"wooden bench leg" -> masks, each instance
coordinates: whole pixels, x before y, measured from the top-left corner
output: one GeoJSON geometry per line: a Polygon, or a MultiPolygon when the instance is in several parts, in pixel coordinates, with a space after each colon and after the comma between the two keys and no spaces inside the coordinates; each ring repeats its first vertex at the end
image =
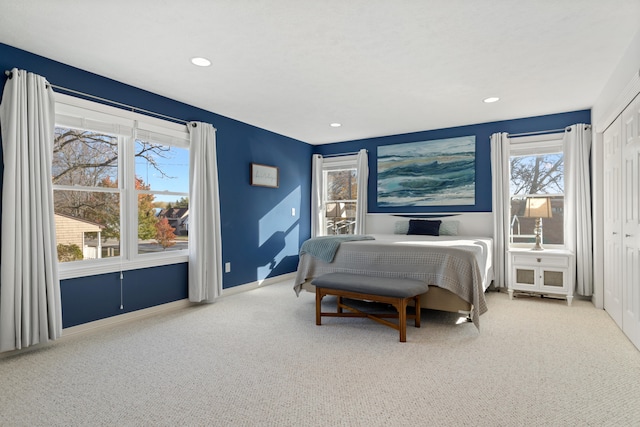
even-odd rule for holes
{"type": "Polygon", "coordinates": [[[400,342],[406,342],[406,318],[407,302],[407,298],[403,298],[399,300],[398,308],[399,312],[399,326],[400,342]]]}
{"type": "Polygon", "coordinates": [[[321,302],[323,297],[322,292],[320,289],[316,289],[316,325],[321,325],[321,302]]]}
{"type": "Polygon", "coordinates": [[[415,326],[416,328],[420,328],[421,324],[421,316],[420,299],[419,295],[414,297],[415,317],[415,326]]]}

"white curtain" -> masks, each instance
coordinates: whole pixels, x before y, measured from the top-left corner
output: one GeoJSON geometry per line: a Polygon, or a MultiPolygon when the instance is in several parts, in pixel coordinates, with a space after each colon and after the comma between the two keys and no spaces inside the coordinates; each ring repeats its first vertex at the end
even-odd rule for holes
{"type": "Polygon", "coordinates": [[[509,188],[509,139],[507,133],[496,133],[491,136],[491,161],[492,183],[492,206],[494,225],[494,232],[493,236],[494,244],[493,258],[494,274],[494,286],[498,288],[507,286],[508,270],[506,259],[506,252],[509,246],[509,219],[510,221],[509,196],[510,192],[509,188]]]}
{"type": "Polygon", "coordinates": [[[323,178],[323,157],[318,154],[312,155],[312,177],[311,200],[311,237],[315,237],[323,235],[323,178]]]}
{"type": "Polygon", "coordinates": [[[590,174],[590,156],[592,137],[591,125],[577,124],[566,128],[564,139],[565,177],[565,214],[566,244],[568,248],[574,252],[576,260],[576,293],[583,296],[591,296],[593,292],[593,278],[592,271],[593,265],[591,197],[590,174]]]}
{"type": "Polygon", "coordinates": [[[367,198],[369,169],[368,168],[368,155],[366,149],[361,149],[358,154],[357,159],[357,197],[356,224],[354,234],[366,234],[366,217],[368,206],[367,198]]]}
{"type": "Polygon", "coordinates": [[[222,268],[220,211],[215,130],[211,124],[196,122],[190,122],[188,126],[190,134],[190,168],[189,235],[189,300],[195,302],[212,302],[222,294],[222,268]]]}
{"type": "Polygon", "coordinates": [[[60,338],[62,331],[62,317],[59,280],[57,266],[57,255],[51,174],[53,150],[55,113],[53,90],[43,77],[14,68],[6,83],[0,106],[0,121],[4,162],[4,173],[2,195],[2,215],[0,253],[0,351],[14,350],[60,338]]]}

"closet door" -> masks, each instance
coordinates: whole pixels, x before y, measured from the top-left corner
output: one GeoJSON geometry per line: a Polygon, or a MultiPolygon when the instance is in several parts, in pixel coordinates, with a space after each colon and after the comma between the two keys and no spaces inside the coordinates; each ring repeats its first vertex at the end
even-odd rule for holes
{"type": "Polygon", "coordinates": [[[604,190],[604,308],[621,329],[623,308],[622,301],[623,295],[622,274],[622,160],[621,119],[619,116],[603,134],[604,174],[603,186],[604,190]]]}
{"type": "Polygon", "coordinates": [[[640,161],[640,96],[637,96],[634,100],[622,113],[623,173],[623,237],[622,241],[623,253],[623,331],[636,346],[640,349],[640,175],[639,171],[640,161]]]}

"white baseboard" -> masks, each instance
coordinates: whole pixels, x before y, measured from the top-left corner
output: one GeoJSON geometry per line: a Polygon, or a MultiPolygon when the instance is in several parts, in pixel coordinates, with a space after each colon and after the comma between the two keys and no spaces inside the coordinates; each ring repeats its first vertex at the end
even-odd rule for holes
{"type": "MultiPolygon", "coordinates": [[[[188,299],[184,299],[160,305],[99,320],[63,329],[62,337],[67,337],[122,323],[129,322],[162,313],[166,313],[198,304],[189,301],[188,299]]],[[[237,286],[227,289],[223,289],[221,297],[225,297],[240,293],[245,292],[286,280],[295,278],[295,272],[237,286]]]]}
{"type": "MultiPolygon", "coordinates": [[[[63,329],[60,340],[82,334],[94,332],[98,330],[116,325],[130,322],[148,317],[189,307],[198,304],[189,301],[188,299],[184,299],[114,316],[63,329]]],[[[240,293],[245,292],[295,278],[295,272],[293,272],[270,278],[232,287],[233,288],[223,289],[221,297],[225,297],[240,293]]],[[[0,354],[0,359],[18,354],[24,353],[44,346],[55,345],[55,341],[49,341],[48,343],[40,344],[18,350],[4,352],[0,354]]]]}
{"type": "Polygon", "coordinates": [[[222,290],[222,297],[230,296],[236,294],[252,290],[270,285],[281,282],[287,280],[291,280],[295,278],[296,273],[292,272],[274,277],[261,280],[241,285],[236,286],[222,290]]]}
{"type": "MultiPolygon", "coordinates": [[[[187,299],[176,301],[152,307],[102,319],[87,323],[63,329],[62,338],[80,334],[111,326],[144,318],[162,313],[170,312],[198,304],[191,302],[187,299]]],[[[270,278],[232,287],[233,288],[223,289],[221,297],[225,297],[240,293],[245,292],[294,278],[296,273],[294,272],[270,278]]]]}
{"type": "Polygon", "coordinates": [[[126,313],[67,328],[63,329],[62,334],[62,338],[95,331],[95,330],[148,317],[162,313],[166,313],[188,307],[195,304],[186,299],[176,301],[126,313]]]}
{"type": "MultiPolygon", "coordinates": [[[[138,320],[143,318],[184,308],[198,304],[189,301],[188,299],[184,299],[160,305],[99,320],[63,329],[62,337],[67,337],[122,323],[138,320]]],[[[221,297],[225,297],[266,286],[286,280],[295,278],[295,272],[245,284],[222,290],[221,297]]]]}
{"type": "Polygon", "coordinates": [[[44,343],[38,344],[20,349],[0,353],[0,359],[26,353],[30,351],[39,349],[50,346],[55,346],[56,342],[72,337],[88,333],[92,333],[104,328],[137,320],[147,317],[184,308],[194,304],[187,299],[184,299],[152,307],[102,319],[63,329],[61,337],[57,340],[44,343]]]}

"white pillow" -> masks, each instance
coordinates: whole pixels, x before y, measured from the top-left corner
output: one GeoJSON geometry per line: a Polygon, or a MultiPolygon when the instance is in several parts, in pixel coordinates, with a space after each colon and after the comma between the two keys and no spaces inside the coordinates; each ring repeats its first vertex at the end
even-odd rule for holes
{"type": "Polygon", "coordinates": [[[439,234],[445,236],[457,236],[458,234],[458,229],[460,222],[461,221],[454,220],[452,221],[443,221],[440,226],[439,230],[439,234]]]}
{"type": "Polygon", "coordinates": [[[409,227],[409,221],[408,219],[406,220],[396,221],[395,223],[394,234],[401,234],[406,235],[408,231],[409,227]]]}

